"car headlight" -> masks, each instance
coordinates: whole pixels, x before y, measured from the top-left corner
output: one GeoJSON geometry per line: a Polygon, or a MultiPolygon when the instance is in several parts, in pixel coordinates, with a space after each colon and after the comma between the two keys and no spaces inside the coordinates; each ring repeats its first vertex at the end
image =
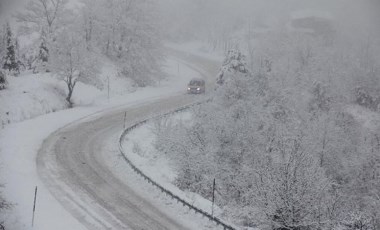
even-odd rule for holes
{"type": "Polygon", "coordinates": [[[188,90],[191,90],[191,88],[188,88],[188,90]]]}
{"type": "Polygon", "coordinates": [[[197,88],[198,92],[200,89],[201,88],[197,88]]]}

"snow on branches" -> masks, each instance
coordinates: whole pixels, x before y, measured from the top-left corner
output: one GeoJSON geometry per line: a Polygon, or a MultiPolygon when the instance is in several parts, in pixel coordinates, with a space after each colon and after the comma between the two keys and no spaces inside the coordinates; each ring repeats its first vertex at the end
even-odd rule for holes
{"type": "Polygon", "coordinates": [[[78,82],[81,81],[83,82],[92,78],[96,78],[98,71],[96,60],[92,57],[91,53],[87,50],[84,39],[81,38],[81,37],[69,30],[64,30],[60,35],[56,41],[52,44],[51,49],[51,59],[49,62],[49,69],[54,72],[57,76],[65,82],[68,90],[68,93],[66,99],[70,107],[72,107],[73,103],[71,99],[75,87],[78,82]]]}
{"type": "Polygon", "coordinates": [[[239,50],[235,49],[232,49],[228,51],[221,68],[217,78],[217,82],[220,86],[221,85],[225,82],[228,74],[235,74],[238,72],[244,74],[249,74],[249,70],[248,70],[246,62],[245,57],[239,50]]]}

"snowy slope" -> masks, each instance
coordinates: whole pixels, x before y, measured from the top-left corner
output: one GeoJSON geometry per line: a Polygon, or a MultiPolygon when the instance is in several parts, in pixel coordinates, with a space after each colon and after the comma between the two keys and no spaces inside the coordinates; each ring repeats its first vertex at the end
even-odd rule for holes
{"type": "Polygon", "coordinates": [[[8,77],[9,86],[8,89],[0,91],[0,123],[3,128],[6,124],[16,122],[35,117],[39,115],[57,111],[67,108],[65,100],[65,92],[62,84],[61,84],[56,80],[50,77],[49,74],[40,74],[36,75],[30,74],[23,74],[18,77],[8,77]]]}
{"type": "MultiPolygon", "coordinates": [[[[59,80],[50,73],[38,74],[24,73],[17,77],[8,77],[9,87],[5,90],[0,91],[0,129],[11,123],[18,122],[45,114],[69,108],[65,99],[67,92],[67,86],[63,81],[59,80]]],[[[118,75],[117,67],[108,60],[104,58],[102,61],[103,65],[101,72],[93,84],[86,84],[79,82],[76,86],[72,98],[75,106],[87,106],[95,104],[103,104],[108,101],[108,87],[110,90],[110,98],[130,93],[136,90],[132,85],[131,81],[118,75]]]]}

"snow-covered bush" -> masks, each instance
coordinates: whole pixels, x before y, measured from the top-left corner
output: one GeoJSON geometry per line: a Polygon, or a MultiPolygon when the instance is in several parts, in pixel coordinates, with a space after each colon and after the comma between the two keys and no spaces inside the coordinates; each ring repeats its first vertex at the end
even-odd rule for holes
{"type": "Polygon", "coordinates": [[[372,219],[371,216],[367,215],[365,212],[351,211],[343,218],[342,223],[341,222],[342,228],[349,230],[372,230],[376,229],[376,226],[374,221],[378,221],[372,219]]]}

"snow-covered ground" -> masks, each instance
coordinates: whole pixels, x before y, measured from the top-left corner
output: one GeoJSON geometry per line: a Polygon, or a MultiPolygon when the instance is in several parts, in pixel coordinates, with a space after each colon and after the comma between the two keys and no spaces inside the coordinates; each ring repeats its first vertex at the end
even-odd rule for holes
{"type": "MultiPolygon", "coordinates": [[[[110,110],[121,106],[124,108],[167,96],[177,94],[186,90],[186,85],[191,78],[200,74],[177,61],[169,58],[164,71],[170,76],[157,87],[150,87],[139,89],[132,93],[121,95],[113,94],[109,101],[106,93],[89,89],[81,91],[78,87],[78,94],[74,97],[81,98],[80,93],[88,94],[91,90],[93,97],[89,97],[87,101],[80,102],[85,106],[79,106],[75,108],[42,115],[22,122],[10,124],[4,127],[0,132],[0,140],[1,180],[6,186],[4,192],[7,199],[15,205],[11,213],[8,213],[7,223],[8,229],[32,229],[31,225],[32,217],[33,199],[35,186],[38,186],[38,192],[35,221],[35,225],[33,229],[59,230],[60,229],[83,229],[76,219],[66,212],[61,206],[53,197],[37,176],[36,165],[36,155],[44,139],[58,129],[79,119],[93,114],[110,110]],[[182,73],[178,76],[178,66],[182,73]]],[[[47,80],[42,84],[36,86],[36,91],[43,90],[43,85],[56,83],[47,80]]],[[[32,116],[24,116],[19,118],[27,119],[32,116]]],[[[20,100],[19,106],[26,106],[21,104],[25,100],[20,100]]],[[[53,96],[44,94],[43,98],[53,96]]],[[[30,100],[24,103],[32,103],[30,100]]],[[[54,101],[50,105],[55,106],[54,101]]]]}
{"type": "Polygon", "coordinates": [[[10,123],[18,122],[23,120],[32,118],[44,114],[61,110],[67,108],[65,100],[65,90],[62,85],[55,79],[50,76],[50,74],[22,74],[18,77],[8,77],[9,86],[8,89],[0,91],[0,123],[1,127],[4,127],[10,123]]]}
{"type": "MultiPolygon", "coordinates": [[[[42,73],[34,74],[29,72],[25,72],[16,77],[8,77],[9,87],[5,90],[0,91],[0,129],[10,124],[33,118],[45,114],[62,110],[67,109],[68,105],[65,99],[67,94],[67,87],[65,83],[59,80],[50,73],[42,73]]],[[[108,76],[110,80],[110,96],[115,96],[128,93],[132,91],[131,83],[126,79],[121,78],[117,76],[117,71],[115,71],[115,66],[108,61],[104,60],[104,65],[98,81],[98,85],[103,85],[103,91],[95,86],[78,82],[73,94],[72,99],[76,106],[87,106],[102,102],[107,98],[107,91],[104,87],[108,82],[108,76]]]]}

